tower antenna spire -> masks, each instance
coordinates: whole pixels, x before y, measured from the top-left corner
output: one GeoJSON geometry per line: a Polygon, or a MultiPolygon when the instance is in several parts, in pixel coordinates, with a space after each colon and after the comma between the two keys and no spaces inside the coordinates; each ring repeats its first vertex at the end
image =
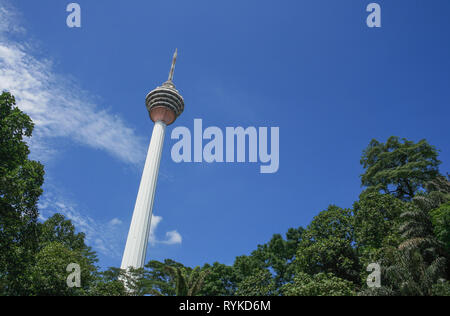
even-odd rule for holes
{"type": "Polygon", "coordinates": [[[177,56],[177,50],[176,48],[174,55],[173,54],[173,59],[169,75],[168,81],[173,81],[173,76],[176,62],[177,56]]]}

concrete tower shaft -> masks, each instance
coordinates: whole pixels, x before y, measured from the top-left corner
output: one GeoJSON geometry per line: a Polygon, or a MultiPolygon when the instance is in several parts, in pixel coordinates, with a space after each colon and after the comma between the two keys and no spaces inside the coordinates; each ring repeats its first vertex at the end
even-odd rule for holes
{"type": "Polygon", "coordinates": [[[153,206],[164,140],[166,126],[173,123],[176,119],[184,110],[184,101],[172,82],[177,53],[175,52],[170,72],[168,81],[148,94],[146,98],[146,105],[151,119],[155,123],[139,188],[134,210],[121,265],[121,269],[138,268],[143,268],[145,260],[151,224],[153,206]]]}

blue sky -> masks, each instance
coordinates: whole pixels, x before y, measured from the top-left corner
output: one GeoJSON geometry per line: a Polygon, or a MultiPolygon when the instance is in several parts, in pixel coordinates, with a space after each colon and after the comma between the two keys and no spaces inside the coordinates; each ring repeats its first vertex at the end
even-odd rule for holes
{"type": "Polygon", "coordinates": [[[366,26],[366,7],[371,1],[332,0],[282,1],[96,1],[78,0],[82,10],[82,28],[73,30],[66,26],[66,6],[70,1],[0,1],[0,89],[10,89],[18,98],[20,107],[36,121],[35,137],[30,141],[33,157],[42,161],[46,168],[45,192],[40,205],[43,219],[59,211],[73,220],[79,230],[86,232],[89,244],[98,251],[102,267],[119,266],[131,218],[152,126],[144,104],[146,94],[166,80],[174,48],[179,52],[174,81],[185,100],[185,111],[167,131],[154,210],[155,220],[146,260],[171,258],[192,266],[217,261],[231,265],[236,256],[249,253],[276,233],[284,234],[290,227],[306,226],[316,214],[331,204],[350,208],[360,193],[360,154],[373,137],[383,142],[392,134],[416,141],[424,138],[441,150],[442,173],[450,171],[450,148],[448,126],[450,91],[449,0],[377,1],[382,6],[382,28],[372,29],[366,26]],[[259,164],[175,163],[170,159],[170,150],[175,141],[170,139],[170,131],[177,126],[192,128],[194,118],[202,118],[204,127],[275,126],[280,127],[280,170],[274,174],[259,174],[259,164]]]}

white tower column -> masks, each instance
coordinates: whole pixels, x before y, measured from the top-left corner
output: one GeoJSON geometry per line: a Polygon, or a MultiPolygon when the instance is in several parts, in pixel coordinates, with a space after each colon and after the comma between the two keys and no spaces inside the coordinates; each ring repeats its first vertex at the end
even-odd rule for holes
{"type": "Polygon", "coordinates": [[[146,97],[145,103],[151,120],[155,123],[140,184],[137,198],[127,239],[121,265],[121,269],[126,270],[130,268],[142,268],[144,265],[150,230],[153,205],[155,197],[155,192],[159,170],[166,126],[171,125],[184,110],[184,100],[175,87],[173,81],[173,77],[177,55],[177,49],[172,60],[171,70],[167,81],[160,86],[150,92],[146,97]]]}
{"type": "Polygon", "coordinates": [[[128,269],[129,267],[138,268],[142,268],[144,265],[150,230],[152,213],[156,187],[160,164],[164,140],[166,124],[161,121],[155,122],[144,168],[140,184],[136,202],[128,235],[124,253],[121,265],[121,269],[128,269]]]}

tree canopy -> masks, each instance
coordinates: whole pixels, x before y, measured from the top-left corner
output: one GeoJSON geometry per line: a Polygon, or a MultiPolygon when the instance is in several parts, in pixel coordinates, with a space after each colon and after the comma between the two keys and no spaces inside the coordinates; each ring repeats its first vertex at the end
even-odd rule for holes
{"type": "Polygon", "coordinates": [[[291,295],[300,296],[403,295],[450,295],[450,179],[440,174],[437,149],[424,140],[417,142],[392,136],[384,143],[373,139],[362,154],[361,163],[365,171],[360,180],[364,189],[351,209],[332,205],[317,214],[306,228],[300,227],[289,229],[285,235],[276,234],[266,243],[256,246],[252,253],[237,256],[231,266],[217,262],[192,268],[170,259],[149,261],[144,268],[126,271],[112,267],[103,271],[98,268],[96,253],[86,244],[85,235],[77,230],[73,223],[55,210],[54,215],[44,221],[39,221],[38,199],[41,195],[45,168],[38,162],[30,160],[27,139],[32,136],[33,121],[15,106],[15,98],[5,91],[0,96],[0,295],[60,295],[123,296],[127,295],[196,296],[248,295],[253,296],[291,295]],[[67,287],[68,267],[72,262],[80,265],[81,287],[67,287]],[[377,264],[380,268],[380,287],[369,287],[367,281],[369,264],[377,264]]]}
{"type": "Polygon", "coordinates": [[[32,263],[38,247],[38,231],[37,227],[38,211],[37,203],[42,191],[41,187],[44,180],[44,168],[40,163],[28,159],[29,151],[26,138],[31,137],[34,125],[30,118],[16,107],[15,98],[9,93],[4,92],[0,96],[0,284],[7,284],[0,291],[0,293],[22,295],[31,282],[28,274],[24,273],[32,263]]]}
{"type": "Polygon", "coordinates": [[[412,199],[419,189],[423,188],[427,182],[431,181],[439,175],[438,167],[441,162],[437,159],[438,155],[437,149],[425,140],[422,140],[416,143],[412,141],[392,136],[384,144],[376,140],[372,140],[369,145],[364,151],[360,161],[365,171],[361,176],[362,185],[371,191],[382,191],[387,194],[392,194],[399,199],[408,200],[412,199]]]}

